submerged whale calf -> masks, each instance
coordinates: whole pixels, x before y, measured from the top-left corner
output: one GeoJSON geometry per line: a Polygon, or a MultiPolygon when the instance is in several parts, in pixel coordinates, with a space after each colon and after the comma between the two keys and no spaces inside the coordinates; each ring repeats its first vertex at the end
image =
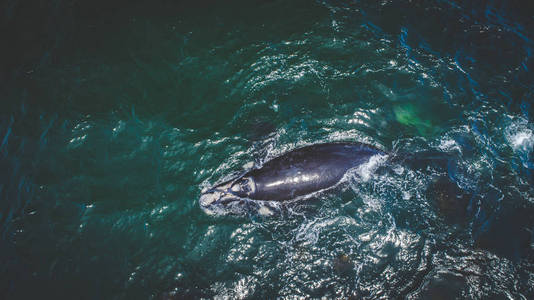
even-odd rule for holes
{"type": "Polygon", "coordinates": [[[269,209],[263,204],[289,201],[335,186],[348,171],[368,162],[375,156],[386,155],[384,151],[370,145],[361,143],[325,143],[307,146],[293,150],[269,161],[259,168],[251,170],[238,177],[215,186],[202,193],[199,202],[201,208],[208,214],[225,213],[234,212],[246,206],[253,206],[258,209],[260,213],[270,213],[269,209]]]}

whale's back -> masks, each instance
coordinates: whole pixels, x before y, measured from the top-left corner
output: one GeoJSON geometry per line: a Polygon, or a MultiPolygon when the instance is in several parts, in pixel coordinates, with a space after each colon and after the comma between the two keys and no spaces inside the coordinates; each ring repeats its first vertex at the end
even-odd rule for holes
{"type": "Polygon", "coordinates": [[[249,198],[260,200],[275,200],[279,201],[288,200],[333,186],[338,183],[348,170],[369,161],[370,156],[385,153],[369,145],[358,143],[328,143],[308,146],[291,151],[267,162],[260,168],[251,171],[244,176],[252,178],[256,186],[255,192],[249,198]]]}

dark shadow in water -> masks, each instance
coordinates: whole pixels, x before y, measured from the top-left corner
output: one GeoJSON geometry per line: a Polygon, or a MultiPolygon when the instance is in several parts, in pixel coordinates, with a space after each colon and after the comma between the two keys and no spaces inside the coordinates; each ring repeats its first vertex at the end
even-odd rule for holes
{"type": "Polygon", "coordinates": [[[448,223],[464,224],[467,221],[468,215],[467,207],[473,195],[459,188],[457,184],[444,175],[435,179],[429,185],[426,192],[427,197],[436,210],[438,214],[442,216],[448,223]]]}
{"type": "Polygon", "coordinates": [[[532,247],[533,237],[532,230],[534,227],[534,209],[527,207],[505,207],[503,206],[500,211],[496,212],[494,217],[489,218],[474,231],[475,247],[488,250],[500,256],[516,261],[529,257],[534,257],[534,252],[532,247]]]}

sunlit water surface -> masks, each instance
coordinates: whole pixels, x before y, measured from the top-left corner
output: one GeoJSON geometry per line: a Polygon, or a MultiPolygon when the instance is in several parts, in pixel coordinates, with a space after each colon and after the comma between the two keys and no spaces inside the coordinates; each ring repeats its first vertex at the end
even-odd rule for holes
{"type": "Polygon", "coordinates": [[[440,1],[423,4],[381,1],[263,1],[186,7],[173,4],[130,5],[90,23],[77,23],[75,33],[43,53],[43,63],[23,71],[16,84],[6,89],[0,122],[1,200],[0,218],[2,278],[0,293],[14,299],[48,296],[70,299],[155,299],[227,296],[232,298],[329,297],[376,299],[407,298],[534,298],[534,220],[533,161],[534,131],[531,105],[533,97],[531,19],[498,3],[476,6],[440,1]],[[439,151],[453,158],[445,165],[412,166],[382,163],[371,169],[352,172],[341,186],[288,207],[271,217],[252,215],[216,217],[204,214],[197,202],[201,190],[257,166],[274,157],[301,146],[332,141],[359,141],[396,153],[439,151]]]}

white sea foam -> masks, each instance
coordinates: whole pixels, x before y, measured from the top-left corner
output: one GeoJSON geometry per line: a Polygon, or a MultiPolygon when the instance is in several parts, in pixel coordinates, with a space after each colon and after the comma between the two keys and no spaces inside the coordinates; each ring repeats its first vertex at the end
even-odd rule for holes
{"type": "Polygon", "coordinates": [[[509,144],[514,151],[520,154],[527,155],[531,152],[534,147],[534,133],[531,124],[529,124],[527,120],[520,118],[522,119],[517,120],[510,124],[506,130],[505,136],[509,144]]]}
{"type": "Polygon", "coordinates": [[[511,137],[511,141],[512,147],[516,150],[521,150],[530,152],[534,145],[534,135],[530,129],[525,130],[517,133],[512,136],[511,137]]]}
{"type": "Polygon", "coordinates": [[[455,140],[451,139],[444,139],[442,140],[441,140],[440,144],[438,147],[443,151],[452,151],[454,150],[461,151],[461,148],[455,140]]]}
{"type": "Polygon", "coordinates": [[[356,172],[361,178],[364,182],[368,181],[371,177],[371,176],[374,172],[382,163],[386,161],[387,157],[387,155],[375,155],[370,158],[368,162],[361,165],[356,169],[356,172]]]}

